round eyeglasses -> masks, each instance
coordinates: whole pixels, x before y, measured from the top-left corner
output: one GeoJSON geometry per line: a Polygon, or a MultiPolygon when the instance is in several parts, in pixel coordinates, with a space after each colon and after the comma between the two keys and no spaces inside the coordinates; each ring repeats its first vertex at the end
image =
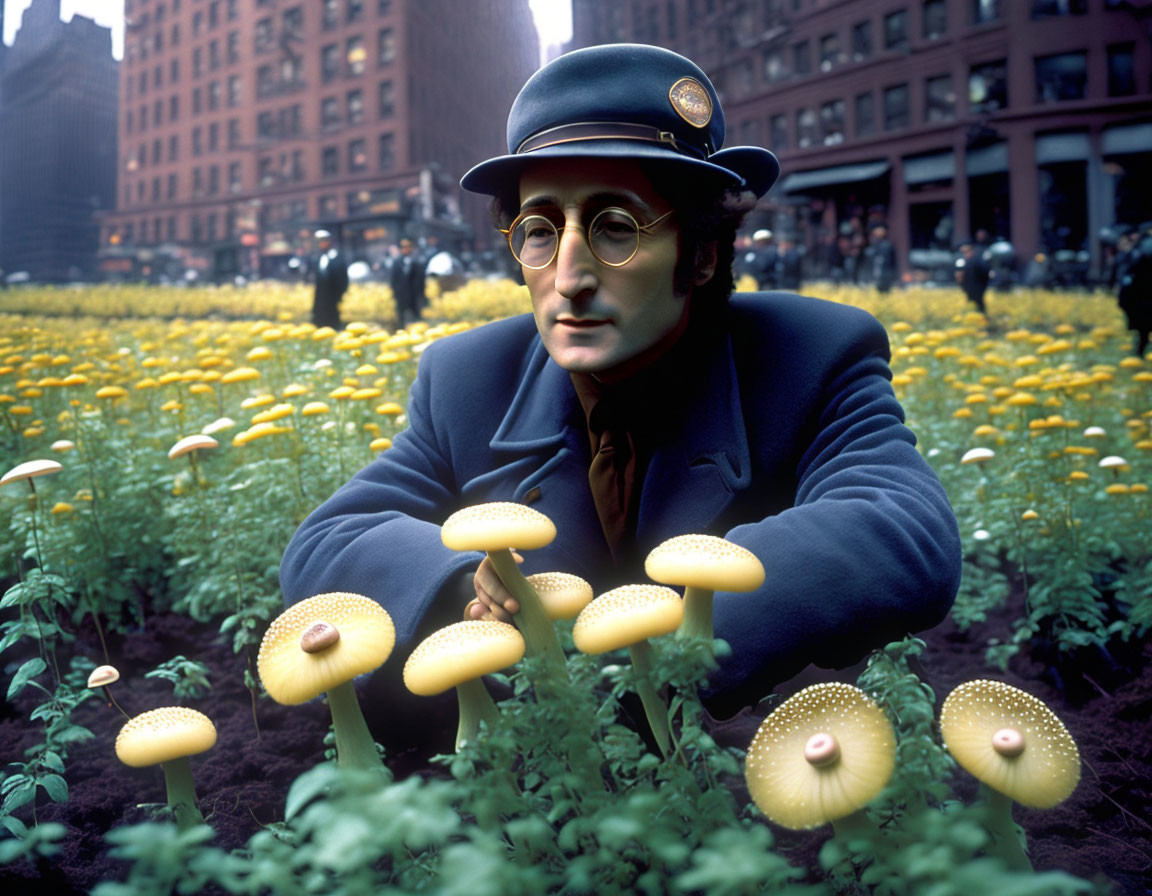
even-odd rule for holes
{"type": "MultiPolygon", "coordinates": [[[[671,215],[671,210],[642,226],[632,214],[622,208],[608,207],[598,212],[585,227],[589,247],[596,258],[606,266],[619,267],[627,264],[638,252],[641,233],[647,233],[671,215]]],[[[507,237],[512,254],[522,266],[535,270],[546,268],[556,257],[559,245],[559,232],[569,225],[562,222],[558,226],[549,216],[530,210],[517,217],[507,230],[501,230],[507,237]]]]}

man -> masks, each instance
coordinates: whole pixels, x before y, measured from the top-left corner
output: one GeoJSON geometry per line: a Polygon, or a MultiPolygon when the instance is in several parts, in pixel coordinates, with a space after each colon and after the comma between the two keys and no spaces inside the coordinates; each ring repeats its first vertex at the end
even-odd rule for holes
{"type": "Polygon", "coordinates": [[[773,232],[768,229],[759,229],[753,235],[753,274],[756,278],[759,289],[763,291],[775,288],[776,282],[778,252],[773,240],[773,232]]]}
{"type": "Polygon", "coordinates": [[[398,321],[402,328],[420,319],[423,305],[425,301],[425,262],[414,253],[415,247],[412,240],[405,238],[399,244],[399,256],[393,260],[390,275],[390,282],[397,310],[398,321]]]}
{"type": "Polygon", "coordinates": [[[342,255],[333,245],[331,232],[324,230],[317,230],[314,235],[317,242],[319,253],[316,264],[314,298],[312,312],[312,322],[318,327],[331,327],[338,330],[342,327],[339,309],[342,298],[349,285],[347,265],[342,255]]]}
{"type": "Polygon", "coordinates": [[[1118,305],[1125,315],[1128,328],[1135,332],[1134,355],[1143,358],[1149,347],[1150,332],[1152,328],[1152,222],[1145,222],[1128,240],[1128,247],[1117,260],[1115,274],[1118,288],[1117,295],[1118,305]]]}
{"type": "Polygon", "coordinates": [[[878,224],[871,229],[869,242],[863,253],[863,264],[868,280],[881,293],[889,293],[897,278],[898,269],[895,249],[888,235],[888,231],[886,225],[878,224]]]}
{"type": "MultiPolygon", "coordinates": [[[[891,389],[886,334],[873,318],[857,309],[785,293],[730,296],[735,235],[743,216],[777,179],[778,163],[766,149],[721,149],[725,124],[715,91],[700,68],[675,53],[644,45],[610,45],[574,51],[550,63],[529,79],[513,106],[508,122],[509,154],[480,163],[462,178],[464,188],[493,196],[493,211],[524,273],[534,312],[434,342],[424,352],[409,400],[410,429],[306,520],[285,552],[280,578],[288,602],[333,589],[360,592],[378,599],[393,614],[402,646],[463,615],[511,620],[519,608],[481,555],[451,552],[440,543],[439,526],[450,513],[466,505],[498,500],[528,503],[554,520],[559,534],[550,546],[523,554],[524,572],[563,571],[581,575],[600,593],[617,585],[644,581],[643,558],[661,541],[684,532],[721,535],[752,550],[767,568],[767,583],[755,593],[716,595],[714,629],[733,649],[709,682],[708,708],[723,715],[755,703],[807,663],[843,667],[873,648],[942,619],[958,586],[960,555],[956,523],[940,483],[917,451],[891,389]]],[[[397,677],[403,657],[378,673],[397,677]]]]}
{"type": "Polygon", "coordinates": [[[984,256],[984,250],[977,244],[971,241],[966,241],[959,246],[959,257],[955,263],[955,278],[969,301],[973,303],[981,314],[986,314],[985,293],[991,278],[991,272],[984,256]]]}

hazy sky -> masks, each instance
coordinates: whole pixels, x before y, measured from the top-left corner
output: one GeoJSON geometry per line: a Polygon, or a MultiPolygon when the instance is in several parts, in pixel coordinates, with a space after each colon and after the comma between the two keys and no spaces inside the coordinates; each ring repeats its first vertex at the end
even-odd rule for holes
{"type": "MultiPolygon", "coordinates": [[[[75,12],[91,18],[102,25],[112,27],[113,56],[119,60],[123,56],[123,0],[61,0],[62,19],[69,21],[75,12]]],[[[536,17],[543,45],[565,41],[571,33],[570,0],[528,0],[536,17]]],[[[24,9],[30,5],[31,0],[1,0],[5,5],[3,41],[11,44],[24,9]]],[[[458,0],[463,3],[468,0],[458,0]]]]}

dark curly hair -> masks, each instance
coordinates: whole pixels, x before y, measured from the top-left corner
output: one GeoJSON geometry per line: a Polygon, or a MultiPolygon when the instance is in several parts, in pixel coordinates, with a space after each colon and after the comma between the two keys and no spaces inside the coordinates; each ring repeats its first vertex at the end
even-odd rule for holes
{"type": "MultiPolygon", "coordinates": [[[[749,191],[722,190],[685,176],[684,167],[673,164],[648,163],[643,167],[655,189],[675,210],[679,236],[679,256],[674,275],[674,287],[683,294],[692,293],[695,312],[720,312],[734,288],[735,233],[758,199],[749,191]],[[708,282],[699,286],[694,285],[698,266],[707,259],[712,243],[716,246],[716,270],[708,282]]],[[[499,229],[506,229],[519,212],[519,185],[514,180],[493,197],[491,205],[492,220],[499,229]]]]}

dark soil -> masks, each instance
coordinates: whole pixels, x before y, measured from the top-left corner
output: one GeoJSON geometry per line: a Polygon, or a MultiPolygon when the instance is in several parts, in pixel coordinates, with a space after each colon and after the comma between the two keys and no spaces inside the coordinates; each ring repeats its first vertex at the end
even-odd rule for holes
{"type": "MultiPolygon", "coordinates": [[[[1152,894],[1152,723],[1152,649],[1051,657],[1039,645],[1014,659],[1006,675],[995,674],[984,661],[984,646],[991,637],[1007,638],[1012,614],[1008,608],[977,630],[959,631],[949,622],[921,636],[928,644],[920,673],[941,702],[954,686],[973,678],[998,677],[1039,697],[1062,719],[1079,745],[1083,760],[1083,779],[1071,798],[1051,811],[1016,810],[1038,870],[1063,870],[1083,878],[1110,882],[1116,894],[1152,894]]],[[[191,705],[207,714],[218,727],[216,748],[191,761],[204,816],[216,832],[215,844],[228,849],[241,847],[263,825],[282,819],[287,785],[322,759],[329,714],[321,702],[285,708],[263,698],[255,709],[242,680],[247,661],[210,628],[175,617],[156,616],[141,630],[110,639],[110,655],[123,676],[114,694],[130,713],[173,703],[171,685],[143,674],[178,654],[196,658],[210,668],[211,693],[191,705]]],[[[125,863],[109,857],[104,834],[115,827],[143,822],[152,817],[146,805],[165,801],[161,770],[128,768],[115,759],[114,740],[124,717],[104,701],[92,699],[78,708],[75,719],[96,737],[73,748],[67,760],[68,802],[51,804],[41,795],[36,818],[65,824],[68,832],[61,851],[38,867],[25,860],[0,868],[0,890],[6,894],[85,894],[99,881],[124,879],[125,863]]],[[[27,719],[33,704],[28,690],[16,703],[0,707],[0,761],[15,761],[41,734],[27,719]]],[[[425,756],[387,740],[388,764],[399,777],[425,769],[425,756]]],[[[747,714],[720,726],[716,740],[744,747],[749,742],[759,718],[747,714]]],[[[779,831],[780,845],[812,855],[825,834],[798,835],[779,831]]],[[[854,680],[849,674],[811,670],[776,690],[786,696],[809,679],[854,680]]],[[[426,723],[446,728],[449,748],[454,724],[429,715],[426,723]]],[[[87,656],[100,663],[99,650],[89,645],[87,656]]],[[[13,671],[15,657],[6,654],[7,676],[13,671]]],[[[970,781],[956,781],[961,794],[970,781]]]]}

